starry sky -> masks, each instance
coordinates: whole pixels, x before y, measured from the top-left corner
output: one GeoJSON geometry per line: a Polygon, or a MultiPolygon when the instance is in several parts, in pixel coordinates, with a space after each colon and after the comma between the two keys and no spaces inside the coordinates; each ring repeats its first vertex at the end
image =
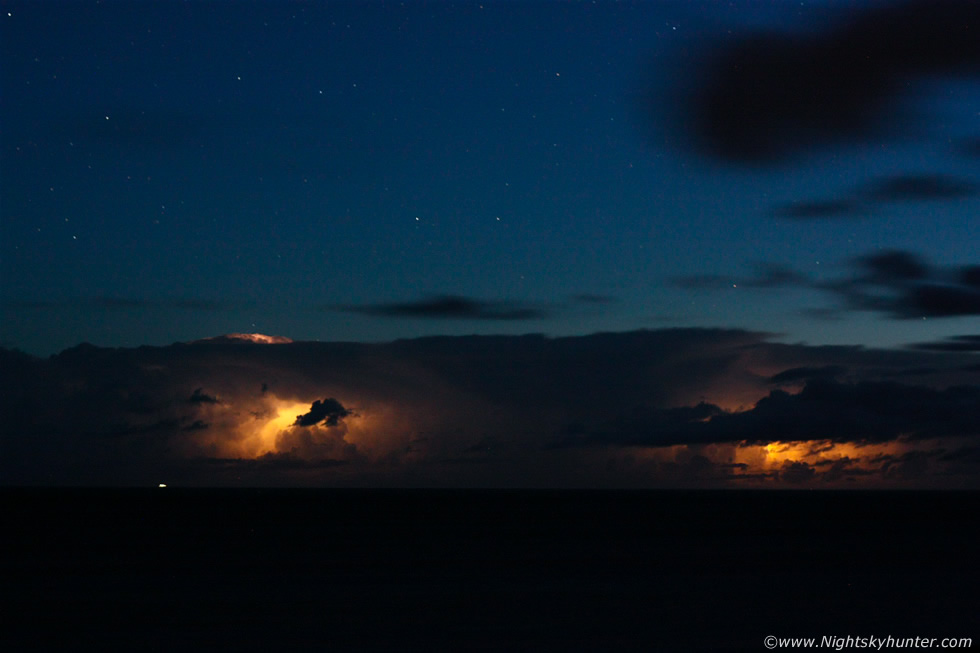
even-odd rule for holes
{"type": "Polygon", "coordinates": [[[0,245],[3,345],[46,356],[84,341],[103,346],[161,345],[233,332],[263,332],[303,340],[376,342],[423,335],[544,333],[558,336],[670,327],[731,327],[765,331],[787,342],[896,346],[971,334],[980,310],[977,276],[980,65],[975,38],[977,9],[968,2],[682,2],[242,3],[10,2],[2,2],[2,155],[0,245]]]}
{"type": "Polygon", "coordinates": [[[184,484],[552,487],[976,487],[980,476],[980,363],[980,4],[957,0],[771,2],[151,3],[81,1],[43,4],[0,1],[0,413],[0,482],[30,484],[184,484]]]}

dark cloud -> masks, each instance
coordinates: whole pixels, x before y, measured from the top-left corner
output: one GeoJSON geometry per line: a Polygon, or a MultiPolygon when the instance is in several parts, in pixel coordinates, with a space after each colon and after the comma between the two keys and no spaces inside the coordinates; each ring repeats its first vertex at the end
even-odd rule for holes
{"type": "Polygon", "coordinates": [[[249,472],[285,471],[298,470],[315,470],[335,468],[346,465],[349,461],[333,459],[323,459],[313,460],[302,458],[292,453],[268,453],[253,459],[210,458],[200,461],[208,466],[220,468],[230,471],[249,472]]]}
{"type": "Polygon", "coordinates": [[[808,220],[829,219],[850,218],[855,217],[859,214],[860,204],[851,200],[814,200],[794,202],[777,207],[774,211],[775,217],[797,220],[808,220]]]}
{"type": "Polygon", "coordinates": [[[929,273],[928,266],[910,253],[901,251],[889,251],[866,256],[858,260],[859,265],[868,273],[866,278],[869,282],[886,284],[920,280],[926,278],[929,273]]]}
{"type": "Polygon", "coordinates": [[[937,200],[953,200],[967,198],[977,193],[977,185],[967,180],[939,174],[916,174],[914,175],[900,175],[877,179],[865,186],[854,190],[851,197],[833,200],[799,201],[776,207],[773,213],[775,217],[796,220],[810,220],[852,218],[866,215],[870,204],[885,202],[907,202],[937,200]]]}
{"type": "Polygon", "coordinates": [[[877,471],[856,466],[858,462],[848,457],[844,457],[836,460],[825,460],[814,463],[814,468],[825,468],[820,477],[823,482],[834,482],[842,480],[853,480],[857,477],[874,475],[877,471]]]}
{"type": "Polygon", "coordinates": [[[915,367],[911,368],[885,371],[881,372],[881,378],[897,378],[906,377],[925,376],[938,373],[940,371],[935,368],[928,367],[915,367]]]}
{"type": "Polygon", "coordinates": [[[546,311],[511,302],[486,302],[464,297],[447,295],[435,297],[414,302],[353,306],[344,306],[341,310],[369,315],[388,317],[437,319],[494,320],[509,321],[539,319],[548,316],[546,311]]]}
{"type": "Polygon", "coordinates": [[[924,350],[931,351],[964,352],[980,352],[980,335],[962,335],[958,336],[953,336],[942,340],[929,342],[915,343],[908,346],[912,349],[924,350]]]}
{"type": "MultiPolygon", "coordinates": [[[[551,445],[555,447],[578,446],[588,444],[610,444],[643,446],[676,444],[687,440],[682,434],[698,430],[698,425],[725,414],[723,410],[715,405],[702,402],[696,405],[661,409],[638,409],[629,414],[614,419],[595,428],[590,428],[577,424],[570,427],[567,436],[558,439],[551,445]]],[[[695,437],[686,441],[699,442],[695,437]]]]}
{"type": "Polygon", "coordinates": [[[910,451],[898,456],[894,456],[884,461],[881,469],[883,476],[887,479],[910,480],[924,476],[930,469],[930,459],[941,452],[910,451]]]}
{"type": "Polygon", "coordinates": [[[900,102],[911,80],[958,74],[975,75],[980,71],[980,39],[976,38],[975,27],[980,21],[980,6],[972,0],[911,0],[861,10],[830,12],[826,27],[816,32],[791,35],[758,33],[740,37],[705,55],[695,90],[680,101],[697,146],[711,155],[730,162],[772,162],[827,143],[851,141],[908,129],[908,119],[900,113],[900,102]]]}
{"type": "Polygon", "coordinates": [[[774,375],[769,378],[769,382],[773,384],[786,384],[815,379],[833,379],[842,375],[848,371],[844,367],[836,365],[831,366],[813,367],[800,367],[789,369],[774,375]]]}
{"type": "Polygon", "coordinates": [[[313,426],[321,422],[327,426],[337,426],[342,419],[351,415],[351,411],[345,409],[341,403],[333,398],[326,398],[326,399],[314,401],[309,412],[298,417],[295,422],[295,425],[304,427],[313,426]]]}
{"type": "Polygon", "coordinates": [[[786,266],[769,263],[755,264],[757,273],[755,277],[738,282],[740,286],[759,288],[772,288],[805,284],[808,280],[805,276],[786,266]]]}
{"type": "Polygon", "coordinates": [[[854,277],[818,286],[837,294],[853,309],[885,312],[898,319],[915,319],[925,317],[954,317],[980,314],[980,288],[973,285],[976,265],[945,269],[932,267],[911,253],[900,251],[887,251],[857,259],[854,277]]]}
{"type": "Polygon", "coordinates": [[[930,437],[977,437],[978,391],[971,353],[904,349],[891,351],[771,343],[764,334],[722,329],[665,329],[573,337],[517,336],[434,337],[383,343],[294,343],[236,346],[207,341],[189,345],[106,349],[83,344],[46,359],[0,349],[0,477],[7,483],[155,484],[159,482],[233,483],[430,484],[518,485],[530,478],[567,485],[700,484],[773,480],[776,469],[740,468],[741,461],[706,450],[779,440],[854,442],[921,442],[930,437]],[[679,452],[651,467],[625,461],[637,448],[675,446],[713,460],[710,465],[679,452]],[[884,382],[892,373],[928,367],[931,386],[884,382]],[[794,394],[772,389],[771,382],[798,382],[806,387],[794,394]],[[235,461],[215,467],[193,462],[207,459],[235,461]],[[252,463],[268,453],[287,457],[252,463]],[[439,463],[481,460],[478,466],[439,463]],[[289,476],[303,468],[309,475],[289,476]]]}
{"type": "Polygon", "coordinates": [[[888,202],[959,199],[971,196],[976,193],[977,189],[976,185],[968,181],[944,175],[902,175],[878,180],[867,188],[863,193],[867,199],[882,202],[888,202]]]}
{"type": "Polygon", "coordinates": [[[964,461],[976,464],[980,464],[980,447],[976,446],[969,446],[965,447],[961,447],[953,451],[943,453],[940,457],[941,460],[952,461],[964,461]]]}
{"type": "Polygon", "coordinates": [[[708,404],[647,412],[637,417],[616,419],[588,429],[577,426],[570,436],[557,441],[558,446],[590,445],[659,446],[697,443],[799,441],[816,440],[874,442],[894,441],[898,438],[915,439],[977,435],[980,422],[980,386],[956,386],[944,390],[886,382],[841,383],[826,379],[811,379],[798,394],[790,394],[780,390],[773,390],[748,410],[730,413],[708,404]]]}
{"type": "Polygon", "coordinates": [[[219,403],[218,399],[203,392],[203,388],[196,388],[188,399],[189,403],[202,404],[214,404],[219,403]]]}
{"type": "Polygon", "coordinates": [[[974,288],[980,289],[980,265],[971,265],[960,268],[959,273],[959,282],[966,286],[974,288]]]}
{"type": "Polygon", "coordinates": [[[779,478],[784,481],[791,484],[802,484],[813,480],[816,475],[816,470],[806,462],[800,461],[786,461],[779,471],[779,478]]]}

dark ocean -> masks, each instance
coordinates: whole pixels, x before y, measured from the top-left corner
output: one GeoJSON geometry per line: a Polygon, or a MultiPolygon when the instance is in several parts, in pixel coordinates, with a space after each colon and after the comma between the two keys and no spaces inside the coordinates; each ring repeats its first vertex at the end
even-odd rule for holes
{"type": "Polygon", "coordinates": [[[763,650],[765,636],[883,636],[978,637],[978,492],[859,492],[391,490],[193,490],[153,489],[0,489],[3,507],[0,651],[56,650],[289,651],[558,651],[763,650]]]}

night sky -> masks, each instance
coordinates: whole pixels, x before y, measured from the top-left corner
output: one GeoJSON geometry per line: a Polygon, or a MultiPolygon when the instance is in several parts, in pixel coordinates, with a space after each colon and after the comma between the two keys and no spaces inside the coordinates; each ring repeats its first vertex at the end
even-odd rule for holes
{"type": "Polygon", "coordinates": [[[978,480],[980,256],[980,4],[965,0],[903,2],[250,3],[0,2],[0,322],[8,452],[19,455],[17,482],[146,482],[166,473],[193,482],[287,482],[429,485],[720,485],[777,482],[946,486],[975,486],[978,480]],[[231,332],[281,336],[294,344],[240,344],[234,338],[184,345],[231,332]]]}

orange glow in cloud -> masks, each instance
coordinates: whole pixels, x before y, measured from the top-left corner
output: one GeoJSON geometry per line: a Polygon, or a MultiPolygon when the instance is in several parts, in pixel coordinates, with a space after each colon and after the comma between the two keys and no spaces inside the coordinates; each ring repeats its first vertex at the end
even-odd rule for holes
{"type": "Polygon", "coordinates": [[[310,402],[298,402],[274,399],[274,404],[272,409],[274,416],[263,423],[255,435],[247,439],[248,448],[243,457],[257,457],[269,453],[277,453],[276,443],[277,437],[282,431],[294,425],[298,417],[310,411],[310,402]]]}

